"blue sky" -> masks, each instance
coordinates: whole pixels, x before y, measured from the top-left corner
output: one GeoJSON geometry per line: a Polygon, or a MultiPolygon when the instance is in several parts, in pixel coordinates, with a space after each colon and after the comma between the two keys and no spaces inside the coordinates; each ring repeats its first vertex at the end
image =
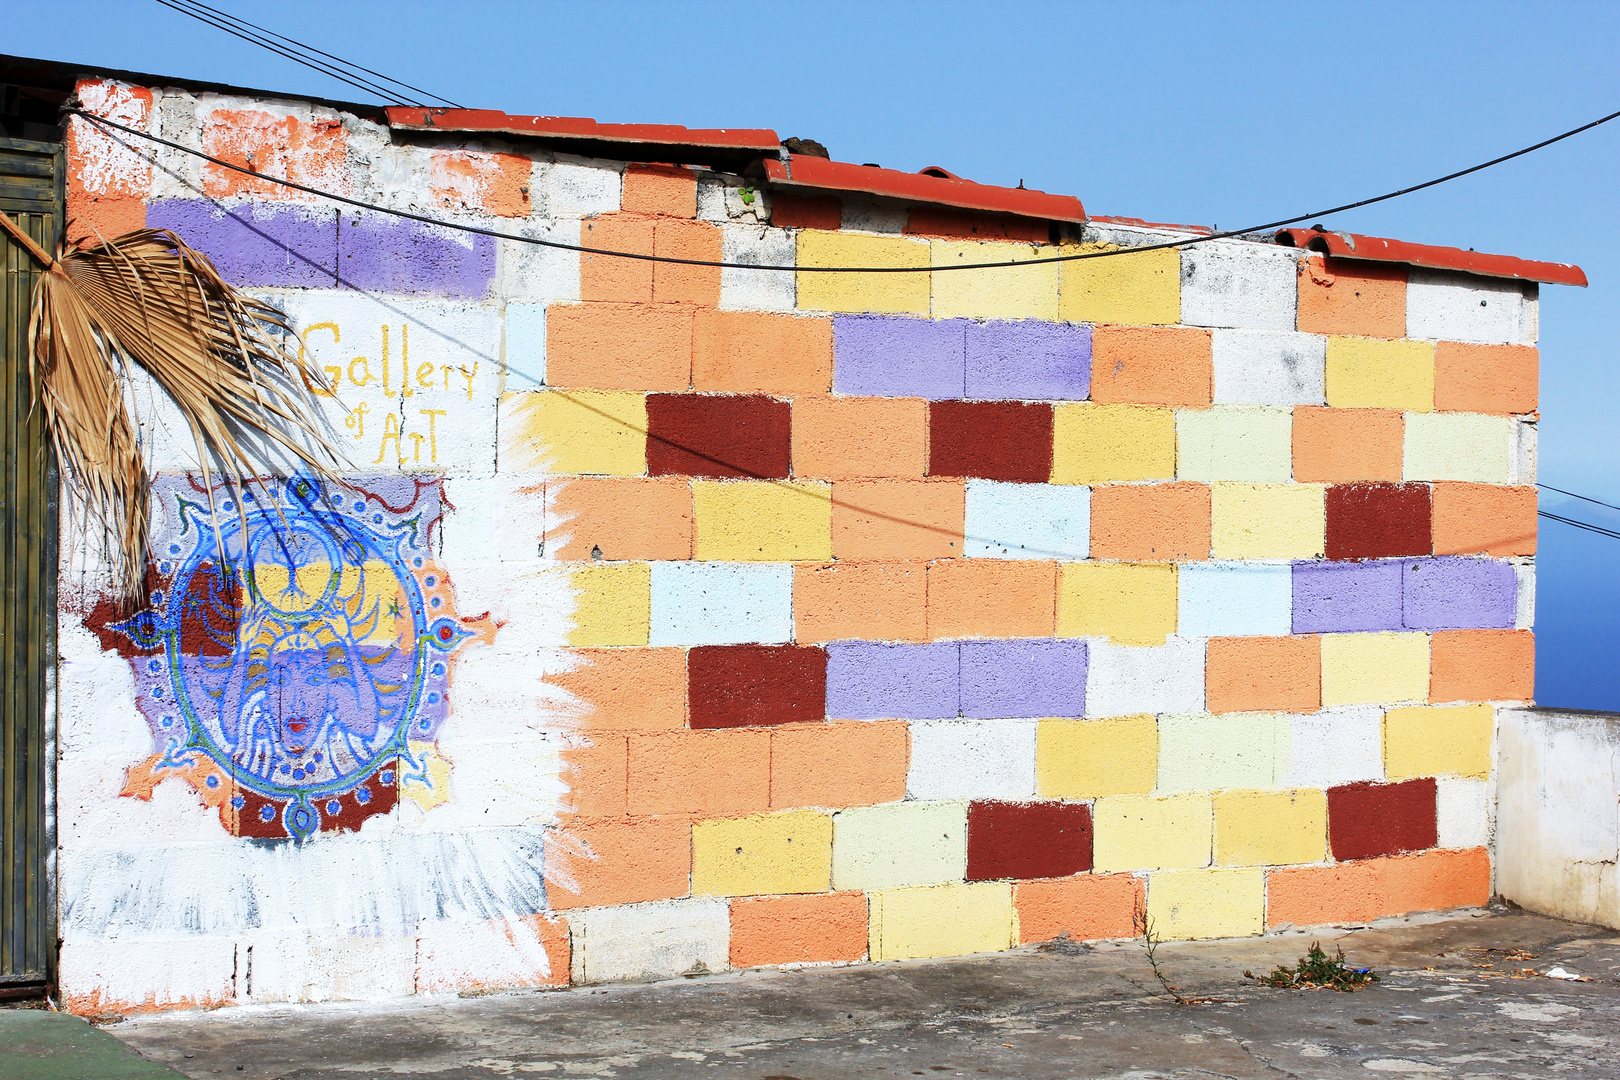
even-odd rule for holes
{"type": "MultiPolygon", "coordinates": [[[[475,108],[705,127],[764,127],[825,142],[835,158],[910,170],[936,164],[978,181],[1079,195],[1090,213],[1234,227],[1290,216],[1407,185],[1517,148],[1620,108],[1620,5],[1551,3],[1155,4],[882,2],[623,3],[212,0],[217,7],[475,108]]],[[[1329,227],[1583,265],[1591,288],[1543,287],[1541,480],[1620,505],[1617,338],[1619,122],[1457,183],[1330,219],[1329,227]]],[[[357,91],[144,0],[9,2],[5,51],[354,100],[357,91]]],[[[1620,542],[1543,520],[1539,561],[1537,700],[1550,706],[1620,710],[1620,542]]],[[[1543,492],[1542,508],[1620,529],[1620,513],[1543,492]]]]}

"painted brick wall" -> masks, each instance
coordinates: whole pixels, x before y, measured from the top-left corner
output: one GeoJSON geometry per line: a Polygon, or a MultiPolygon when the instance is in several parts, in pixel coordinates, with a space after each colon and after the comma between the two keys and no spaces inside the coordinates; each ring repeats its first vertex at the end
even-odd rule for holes
{"type": "MultiPolygon", "coordinates": [[[[355,639],[442,664],[440,715],[366,780],[369,802],[294,823],[301,796],[259,792],[252,762],[292,746],[280,728],[207,761],[164,743],[166,675],[94,606],[96,566],[63,570],[61,778],[64,994],[83,1012],[646,978],[741,967],[957,955],[1052,939],[1129,937],[1144,915],[1165,938],[1209,937],[1482,903],[1490,894],[1492,705],[1531,697],[1535,533],[1535,288],[1351,263],[1238,241],[1015,270],[872,276],[727,270],[582,257],[347,211],[178,157],[157,168],[76,131],[72,211],[99,225],[175,227],[235,281],[285,307],[339,390],[327,414],[355,466],[354,520],[425,562],[382,574],[389,602],[445,604],[426,636],[362,626],[355,639]],[[250,802],[208,788],[216,773],[250,802]]],[[[738,195],[738,182],[691,170],[580,160],[517,146],[417,147],[329,109],[98,85],[94,98],[155,132],[382,204],[607,248],[803,267],[850,264],[927,267],[1070,252],[1024,224],[823,199],[738,195]]],[[[171,410],[150,401],[147,426],[165,487],[156,510],[181,561],[190,457],[171,410]]],[[[198,646],[175,614],[174,657],[246,656],[240,628],[198,646]]],[[[1088,230],[1087,244],[1133,247],[1166,234],[1113,225],[1088,230]]],[[[292,590],[304,570],[266,555],[259,574],[292,590]]]]}

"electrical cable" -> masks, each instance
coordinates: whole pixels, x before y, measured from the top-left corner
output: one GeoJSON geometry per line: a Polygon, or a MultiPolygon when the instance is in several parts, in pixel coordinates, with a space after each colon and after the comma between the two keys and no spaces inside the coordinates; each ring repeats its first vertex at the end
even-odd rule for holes
{"type": "Polygon", "coordinates": [[[1620,539],[1620,531],[1612,530],[1575,519],[1544,511],[1538,511],[1538,516],[1559,522],[1580,529],[1616,539],[1620,539]]]}
{"type": "Polygon", "coordinates": [[[554,249],[658,263],[725,268],[806,273],[922,273],[1022,267],[1144,253],[1158,250],[1187,248],[1199,244],[1269,230],[1378,203],[1444,183],[1522,156],[1619,118],[1620,110],[1522,149],[1436,179],[1374,197],[1257,226],[1138,247],[1114,249],[1035,259],[931,266],[831,267],[745,263],[683,258],[609,250],[450,222],[406,211],[375,205],[262,173],[216,158],[201,151],[75,108],[67,108],[65,112],[205,160],[252,177],[345,204],[443,228],[554,249]]]}
{"type": "Polygon", "coordinates": [[[1620,510],[1620,506],[1579,494],[1545,484],[1537,483],[1537,487],[1590,503],[1614,510],[1620,510]]]}

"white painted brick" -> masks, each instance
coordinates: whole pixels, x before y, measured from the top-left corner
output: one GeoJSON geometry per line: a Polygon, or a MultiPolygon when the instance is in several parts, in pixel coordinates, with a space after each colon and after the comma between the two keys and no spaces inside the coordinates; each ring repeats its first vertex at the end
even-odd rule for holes
{"type": "Polygon", "coordinates": [[[1277,405],[1324,405],[1325,337],[1287,331],[1216,330],[1212,336],[1214,376],[1214,402],[1219,403],[1277,405]]]}
{"type": "Polygon", "coordinates": [[[1515,628],[1520,629],[1533,629],[1535,621],[1536,607],[1536,566],[1533,559],[1514,563],[1517,589],[1515,628]]]}
{"type": "Polygon", "coordinates": [[[1241,562],[1183,563],[1178,572],[1178,634],[1191,637],[1238,636],[1286,636],[1292,631],[1292,566],[1241,562]]]}
{"type": "Polygon", "coordinates": [[[1515,418],[1515,432],[1516,436],[1514,458],[1509,482],[1518,485],[1533,485],[1537,482],[1539,450],[1538,425],[1534,420],[1515,418]]]}
{"type": "Polygon", "coordinates": [[[761,224],[769,220],[769,193],[744,181],[712,174],[699,174],[697,182],[697,219],[724,225],[730,222],[761,224]],[[745,187],[750,191],[751,201],[745,200],[741,192],[745,187]]]}
{"type": "Polygon", "coordinates": [[[539,389],[544,385],[546,374],[546,342],[545,303],[508,303],[505,312],[504,361],[505,367],[504,391],[529,390],[539,389]]]}
{"type": "MultiPolygon", "coordinates": [[[[502,296],[510,301],[548,302],[580,300],[580,252],[510,240],[499,240],[498,244],[499,276],[502,296]]],[[[577,221],[566,219],[559,221],[530,220],[519,223],[507,223],[504,230],[522,235],[576,245],[580,243],[580,230],[577,221]]]]}
{"type": "Polygon", "coordinates": [[[419,929],[417,947],[416,990],[424,992],[452,992],[473,988],[512,988],[548,986],[566,980],[568,972],[553,972],[551,961],[538,931],[541,917],[472,922],[425,921],[419,929]]]}
{"type": "Polygon", "coordinates": [[[1408,481],[1466,481],[1506,485],[1510,481],[1517,441],[1517,424],[1511,417],[1458,413],[1406,413],[1402,476],[1408,481]]]}
{"type": "Polygon", "coordinates": [[[711,562],[655,562],[651,564],[651,646],[787,642],[792,638],[792,569],[791,565],[711,562]]]}
{"type": "Polygon", "coordinates": [[[1184,248],[1181,254],[1181,323],[1191,326],[1232,327],[1272,330],[1292,330],[1296,323],[1296,255],[1287,249],[1251,243],[1215,242],[1184,248]]]}
{"type": "Polygon", "coordinates": [[[1025,559],[1085,559],[1089,552],[1089,488],[1081,486],[1000,482],[970,479],[966,486],[966,502],[964,554],[968,556],[1025,559]]]}
{"type": "Polygon", "coordinates": [[[246,1002],[317,1002],[343,1000],[366,1000],[408,995],[414,992],[417,943],[415,935],[369,936],[351,933],[294,933],[250,935],[239,944],[237,960],[237,989],[239,999],[246,1002]]]}
{"type": "Polygon", "coordinates": [[[1036,720],[979,720],[953,719],[917,721],[911,723],[911,749],[907,785],[909,796],[919,799],[986,799],[1027,800],[1035,796],[1036,720]]]}
{"type": "Polygon", "coordinates": [[[1123,716],[1144,713],[1202,713],[1204,706],[1205,640],[1173,638],[1161,647],[1120,646],[1097,640],[1090,641],[1085,713],[1089,717],[1123,716]]]}
{"type": "Polygon", "coordinates": [[[1494,830],[1494,801],[1491,781],[1451,777],[1441,777],[1436,779],[1438,843],[1439,848],[1470,848],[1487,846],[1492,842],[1494,830]]]}
{"type": "Polygon", "coordinates": [[[540,205],[547,216],[558,218],[577,218],[618,211],[621,205],[622,173],[617,167],[560,161],[553,163],[536,163],[534,182],[541,196],[540,205]]]}
{"type": "MultiPolygon", "coordinates": [[[[782,271],[731,269],[725,267],[721,272],[721,288],[719,306],[722,310],[747,310],[791,312],[795,309],[796,274],[782,271]]],[[[722,226],[722,262],[793,266],[796,261],[796,245],[793,235],[787,230],[758,225],[731,223],[722,226]]]]}
{"type": "Polygon", "coordinates": [[[963,880],[966,872],[966,842],[967,804],[958,802],[906,802],[845,810],[834,815],[832,887],[836,890],[869,890],[963,880]]]}
{"type": "Polygon", "coordinates": [[[723,971],[729,968],[729,903],[722,899],[688,899],[621,907],[586,909],[567,914],[571,930],[573,979],[578,984],[670,978],[696,971],[723,971]]]}
{"type": "Polygon", "coordinates": [[[1241,481],[1263,483],[1288,483],[1292,476],[1292,411],[1286,407],[1220,405],[1206,409],[1185,409],[1176,411],[1178,479],[1208,483],[1216,481],[1241,481]]]}
{"type": "Polygon", "coordinates": [[[235,1001],[236,944],[230,937],[185,937],[147,940],[64,941],[59,951],[59,984],[61,1000],[68,1010],[83,1014],[130,1011],[146,1008],[211,1006],[235,1001]]]}
{"type": "Polygon", "coordinates": [[[1412,268],[1409,272],[1407,292],[1407,338],[1505,344],[1533,344],[1535,340],[1535,318],[1523,284],[1512,280],[1488,278],[1450,272],[1412,268]]]}
{"type": "Polygon", "coordinates": [[[1382,734],[1383,710],[1375,706],[1353,706],[1325,710],[1311,714],[1297,715],[1292,718],[1292,744],[1289,772],[1282,782],[1282,787],[1323,788],[1360,781],[1383,779],[1382,734]]]}

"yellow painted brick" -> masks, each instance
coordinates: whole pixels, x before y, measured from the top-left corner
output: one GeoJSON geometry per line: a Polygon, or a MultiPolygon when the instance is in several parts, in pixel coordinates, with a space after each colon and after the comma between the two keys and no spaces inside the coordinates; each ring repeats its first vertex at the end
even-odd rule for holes
{"type": "Polygon", "coordinates": [[[1218,559],[1319,559],[1325,552],[1325,487],[1312,484],[1257,484],[1218,482],[1212,485],[1212,557],[1218,559]]]}
{"type": "Polygon", "coordinates": [[[1425,633],[1378,633],[1326,634],[1321,639],[1322,687],[1322,706],[1356,704],[1426,701],[1429,690],[1429,638],[1425,633]]]}
{"type": "Polygon", "coordinates": [[[1384,719],[1384,754],[1386,777],[1393,780],[1415,777],[1449,775],[1488,779],[1491,771],[1494,712],[1489,704],[1459,706],[1395,708],[1388,711],[1384,719]]]}
{"type": "Polygon", "coordinates": [[[1263,869],[1212,868],[1201,870],[1172,870],[1150,875],[1148,880],[1147,913],[1150,928],[1155,935],[1167,941],[1256,935],[1264,931],[1265,873],[1263,869]]]}
{"type": "Polygon", "coordinates": [[[1212,803],[1210,794],[1182,794],[1163,797],[1124,795],[1099,798],[1094,805],[1094,870],[1102,871],[1205,867],[1210,864],[1212,841],[1212,803]]]}
{"type": "MultiPolygon", "coordinates": [[[[1063,263],[1060,284],[1059,317],[1066,321],[1116,323],[1136,325],[1173,325],[1180,321],[1180,254],[1174,250],[1163,250],[1063,263]]],[[[1060,248],[1061,255],[1111,249],[1113,245],[1087,245],[1060,248]]]]}
{"type": "Polygon", "coordinates": [[[1105,636],[1122,645],[1161,645],[1177,628],[1177,581],[1175,564],[1138,564],[1095,562],[1068,562],[1062,563],[1057,612],[1057,635],[1065,637],[1105,636]]]}
{"type": "Polygon", "coordinates": [[[869,954],[874,961],[961,955],[1010,949],[1016,942],[1011,882],[955,883],[879,890],[870,894],[869,954]]]}
{"type": "Polygon", "coordinates": [[[806,561],[829,562],[832,558],[831,519],[831,486],[825,482],[751,481],[698,481],[694,483],[695,557],[701,560],[758,561],[806,561]]]}
{"type": "Polygon", "coordinates": [[[790,811],[736,819],[695,822],[692,833],[692,890],[695,895],[766,895],[824,892],[830,889],[833,827],[831,815],[811,811],[790,811]]]}
{"type": "Polygon", "coordinates": [[[644,394],[630,392],[566,391],[528,391],[504,394],[499,402],[500,466],[502,471],[546,471],[554,474],[632,476],[646,474],[647,411],[644,394]]]}
{"type": "Polygon", "coordinates": [[[1229,788],[1244,789],[1272,787],[1290,771],[1292,734],[1291,717],[1281,713],[1249,712],[1244,713],[1169,715],[1159,718],[1161,744],[1157,790],[1161,794],[1229,788]]]}
{"type": "Polygon", "coordinates": [[[573,647],[621,646],[646,646],[649,640],[650,610],[650,566],[645,563],[604,563],[571,571],[575,597],[574,625],[568,636],[568,644],[573,647]]]}
{"type": "Polygon", "coordinates": [[[1104,719],[1042,719],[1037,726],[1036,789],[1043,798],[1082,799],[1115,795],[1150,794],[1157,784],[1158,730],[1154,715],[1139,715],[1104,719]]]}
{"type": "MultiPolygon", "coordinates": [[[[828,311],[928,314],[930,305],[930,273],[835,273],[796,273],[797,304],[798,308],[828,311]]],[[[798,266],[903,266],[930,267],[931,253],[928,241],[844,232],[800,230],[797,243],[798,266]]]]}
{"type": "MultiPolygon", "coordinates": [[[[932,275],[932,313],[935,318],[1025,319],[1032,318],[1054,321],[1058,318],[1059,263],[1047,262],[1028,269],[996,269],[956,271],[932,275]]],[[[932,264],[936,267],[964,264],[1011,261],[1022,262],[1050,259],[1057,254],[1057,249],[1025,244],[935,240],[932,245],[932,264]]]]}
{"type": "Polygon", "coordinates": [[[1219,793],[1214,796],[1215,863],[1230,866],[1266,866],[1321,862],[1327,857],[1327,805],[1325,792],[1317,788],[1280,791],[1239,791],[1219,793]]]}
{"type": "Polygon", "coordinates": [[[1435,348],[1432,342],[1342,337],[1329,337],[1327,341],[1325,383],[1327,405],[1334,407],[1366,407],[1389,408],[1428,413],[1434,408],[1435,348]]]}
{"type": "Polygon", "coordinates": [[[1160,407],[1078,402],[1058,405],[1054,413],[1054,452],[1052,478],[1053,483],[1088,484],[1175,478],[1176,435],[1174,410],[1160,407]]]}

